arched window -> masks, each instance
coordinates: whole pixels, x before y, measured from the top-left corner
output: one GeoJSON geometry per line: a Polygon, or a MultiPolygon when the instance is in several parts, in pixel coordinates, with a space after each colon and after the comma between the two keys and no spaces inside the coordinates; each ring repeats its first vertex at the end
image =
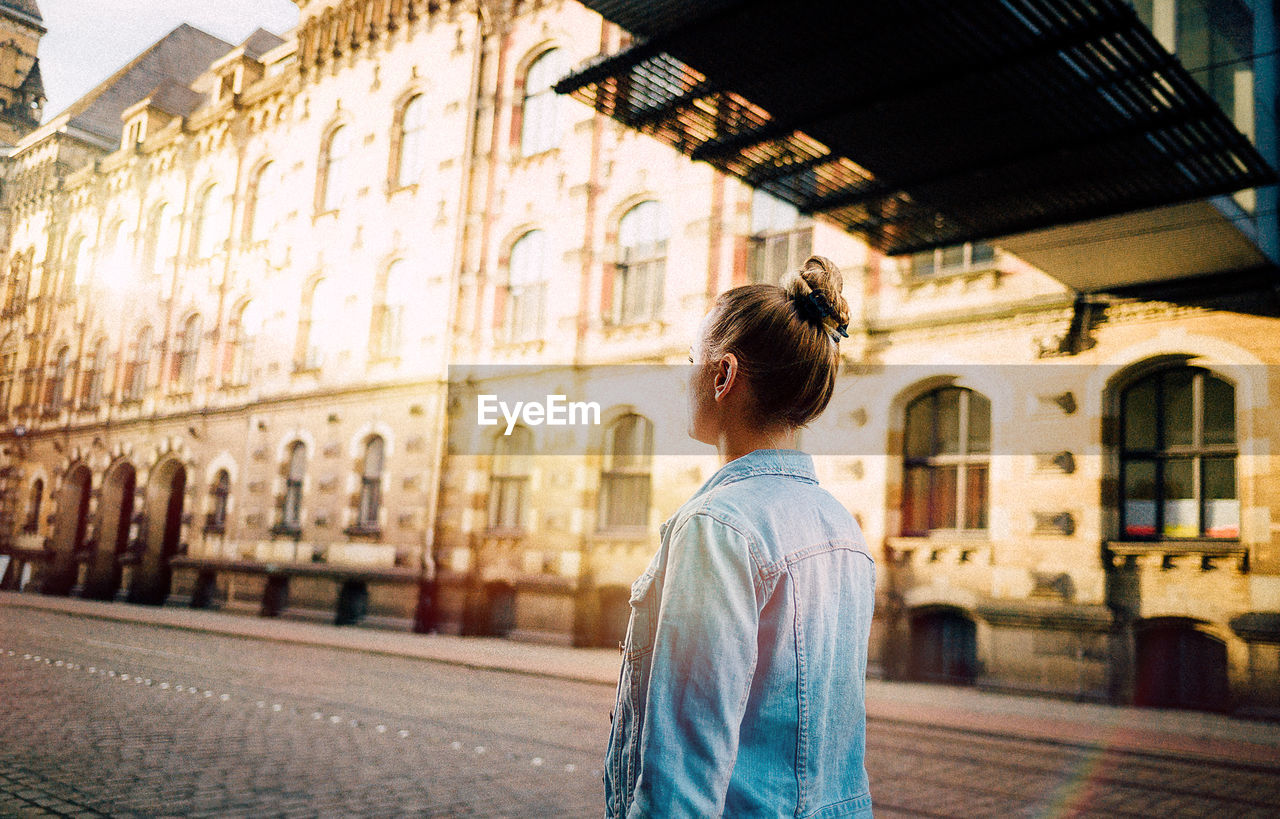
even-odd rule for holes
{"type": "Polygon", "coordinates": [[[380,436],[372,436],[366,442],[362,465],[357,509],[356,528],[363,531],[373,531],[379,529],[379,513],[381,506],[381,488],[384,466],[385,444],[380,436]]]}
{"type": "Polygon", "coordinates": [[[666,247],[668,234],[665,216],[662,206],[657,201],[645,201],[629,209],[619,222],[619,251],[612,288],[612,305],[607,314],[614,324],[626,324],[656,319],[660,313],[663,301],[666,247]]]}
{"type": "Polygon", "coordinates": [[[0,345],[0,417],[7,417],[13,395],[13,390],[17,377],[18,333],[14,332],[7,335],[0,345]]]}
{"type": "Polygon", "coordinates": [[[748,275],[752,283],[778,283],[787,272],[798,269],[812,252],[813,221],[802,216],[795,206],[761,189],[755,189],[753,193],[751,203],[750,241],[748,259],[748,275]]]}
{"type": "Polygon", "coordinates": [[[84,235],[76,235],[69,244],[66,258],[67,264],[63,280],[62,294],[69,297],[81,291],[89,275],[91,268],[91,264],[89,256],[89,243],[84,235]]]}
{"type": "Polygon", "coordinates": [[[217,533],[225,533],[230,492],[230,480],[229,473],[225,469],[218,472],[210,486],[209,495],[209,509],[204,528],[206,532],[217,533]]]}
{"type": "Polygon", "coordinates": [[[205,188],[198,201],[192,239],[192,256],[197,259],[204,259],[212,256],[221,249],[225,241],[228,227],[223,204],[220,186],[214,183],[205,188]]]}
{"type": "Polygon", "coordinates": [[[324,365],[326,353],[334,340],[325,333],[331,333],[342,317],[335,283],[328,277],[317,280],[305,297],[298,336],[296,371],[318,371],[324,365]]]}
{"type": "Polygon", "coordinates": [[[131,402],[141,401],[147,388],[152,340],[152,331],[150,326],[145,326],[139,332],[129,350],[129,357],[125,366],[123,400],[131,402]]]}
{"type": "Polygon", "coordinates": [[[392,187],[402,187],[419,183],[425,164],[427,125],[425,97],[420,94],[411,98],[400,110],[397,123],[391,179],[392,187]]]}
{"type": "Polygon", "coordinates": [[[191,391],[195,384],[202,323],[200,314],[193,314],[184,323],[178,337],[171,363],[170,380],[172,387],[182,391],[191,391]]]}
{"type": "Polygon", "coordinates": [[[3,315],[13,315],[25,309],[30,270],[30,261],[26,253],[15,254],[10,264],[9,275],[5,283],[5,292],[3,308],[3,315]]]}
{"type": "Polygon", "coordinates": [[[304,479],[306,472],[306,445],[300,441],[295,441],[288,447],[285,469],[285,489],[280,509],[280,518],[277,529],[285,533],[296,533],[301,531],[301,505],[304,479]]]}
{"type": "Polygon", "coordinates": [[[562,102],[552,87],[565,73],[562,50],[553,48],[544,52],[530,63],[525,74],[523,94],[520,110],[520,147],[522,156],[530,156],[557,147],[561,137],[562,102]]]}
{"type": "Polygon", "coordinates": [[[129,245],[129,235],[125,221],[120,218],[110,226],[104,235],[104,249],[100,256],[101,261],[100,278],[103,286],[111,289],[122,290],[128,287],[133,281],[133,272],[131,268],[131,249],[129,245]]]}
{"type": "Polygon", "coordinates": [[[257,337],[262,328],[262,320],[257,299],[246,302],[232,313],[229,325],[228,342],[224,352],[222,371],[222,380],[225,385],[243,386],[249,383],[251,374],[254,349],[257,337]]]}
{"type": "Polygon", "coordinates": [[[164,252],[161,247],[165,234],[168,207],[164,202],[153,208],[146,221],[142,255],[142,268],[146,275],[153,276],[161,275],[165,265],[164,252]]]}
{"type": "Polygon", "coordinates": [[[91,346],[89,355],[85,363],[83,373],[81,377],[80,398],[80,408],[85,409],[94,409],[101,403],[103,395],[103,389],[107,364],[107,340],[100,338],[91,346]]]}
{"type": "Polygon", "coordinates": [[[27,509],[27,514],[22,529],[24,533],[29,534],[37,532],[39,528],[44,489],[44,481],[38,478],[33,481],[27,509]]]}
{"type": "Polygon", "coordinates": [[[904,434],[904,473],[902,503],[902,530],[904,535],[919,536],[938,530],[985,530],[988,526],[988,468],[990,456],[990,401],[980,394],[960,387],[943,387],[918,397],[907,405],[904,434]]]}
{"type": "Polygon", "coordinates": [[[542,331],[547,279],[547,255],[545,233],[540,230],[533,230],[524,234],[512,245],[508,269],[509,276],[505,296],[505,313],[502,326],[505,339],[511,342],[534,340],[541,337],[542,331]]]}
{"type": "Polygon", "coordinates": [[[351,127],[340,125],[331,131],[323,144],[320,158],[317,191],[316,210],[320,213],[335,210],[341,206],[347,195],[349,182],[347,166],[351,147],[351,127]]]}
{"type": "Polygon", "coordinates": [[[276,193],[274,184],[275,163],[268,161],[258,167],[251,178],[246,197],[243,241],[247,243],[266,240],[271,224],[272,208],[276,193]]]}
{"type": "Polygon", "coordinates": [[[69,362],[70,351],[69,347],[64,345],[59,349],[50,366],[45,386],[44,415],[55,415],[60,412],[64,404],[69,362]]]}
{"type": "Polygon", "coordinates": [[[526,493],[531,469],[530,458],[532,454],[532,433],[523,425],[514,427],[509,435],[500,435],[496,438],[490,482],[488,513],[489,529],[513,531],[522,529],[526,493]]]}
{"type": "Polygon", "coordinates": [[[606,431],[604,441],[604,468],[601,478],[598,527],[603,530],[633,529],[647,526],[650,501],[650,468],[653,451],[653,435],[651,422],[645,417],[635,414],[627,414],[614,421],[606,431]]]}
{"type": "Polygon", "coordinates": [[[1236,480],[1237,448],[1234,386],[1203,368],[1179,366],[1150,373],[1126,387],[1120,395],[1120,507],[1122,536],[1127,539],[1239,538],[1240,514],[1236,480]]]}
{"type": "Polygon", "coordinates": [[[414,297],[414,280],[409,265],[402,260],[395,260],[387,267],[373,315],[370,337],[372,358],[395,358],[401,354],[404,342],[405,314],[414,297]]]}

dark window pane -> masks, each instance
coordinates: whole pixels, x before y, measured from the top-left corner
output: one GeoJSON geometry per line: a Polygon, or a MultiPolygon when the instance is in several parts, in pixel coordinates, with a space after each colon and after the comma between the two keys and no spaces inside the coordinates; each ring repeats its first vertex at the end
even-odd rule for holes
{"type": "Polygon", "coordinates": [[[1163,444],[1165,448],[1177,446],[1189,446],[1193,444],[1193,384],[1195,371],[1187,369],[1165,371],[1163,378],[1163,409],[1164,413],[1163,444]]]}
{"type": "Polygon", "coordinates": [[[1239,538],[1239,502],[1237,496],[1235,473],[1235,458],[1207,458],[1202,461],[1204,512],[1204,532],[1208,537],[1239,538]]]}
{"type": "Polygon", "coordinates": [[[963,266],[964,254],[964,245],[956,245],[941,249],[941,266],[945,269],[963,266]]]}
{"type": "Polygon", "coordinates": [[[959,450],[960,433],[959,426],[959,405],[961,390],[956,388],[944,388],[937,393],[937,408],[938,418],[937,423],[938,437],[936,454],[957,454],[959,450]]]}
{"type": "Polygon", "coordinates": [[[1197,537],[1200,533],[1199,517],[1195,496],[1193,479],[1194,469],[1194,460],[1189,458],[1167,460],[1164,465],[1163,487],[1163,536],[1168,537],[1197,537]]]}
{"type": "Polygon", "coordinates": [[[1230,383],[1207,373],[1203,376],[1203,444],[1228,444],[1236,441],[1235,431],[1234,388],[1230,383]]]}
{"type": "Polygon", "coordinates": [[[931,275],[935,272],[934,263],[935,256],[933,251],[922,252],[912,256],[912,270],[915,275],[920,276],[927,276],[931,275]]]}
{"type": "Polygon", "coordinates": [[[929,473],[931,468],[924,466],[910,466],[905,469],[903,496],[903,535],[926,535],[929,527],[928,513],[929,473]]]}
{"type": "Polygon", "coordinates": [[[917,399],[907,406],[905,440],[906,458],[924,458],[933,454],[933,411],[935,395],[930,394],[917,399]]]}
{"type": "Polygon", "coordinates": [[[931,471],[930,513],[930,529],[954,529],[957,525],[956,507],[957,495],[957,468],[953,466],[934,467],[931,471]]]}
{"type": "Polygon", "coordinates": [[[992,245],[982,242],[977,242],[972,245],[971,256],[971,264],[976,267],[990,264],[994,260],[995,254],[995,249],[992,245]]]}
{"type": "Polygon", "coordinates": [[[1150,450],[1156,448],[1156,411],[1155,406],[1157,377],[1152,377],[1135,384],[1125,391],[1122,406],[1122,421],[1124,429],[1124,448],[1131,450],[1150,450]]]}
{"type": "Polygon", "coordinates": [[[990,414],[990,401],[986,397],[974,392],[968,392],[968,446],[967,451],[972,454],[984,454],[990,452],[991,423],[990,414]]]}
{"type": "Polygon", "coordinates": [[[964,522],[966,529],[987,529],[987,466],[970,464],[966,468],[965,516],[964,522]]]}
{"type": "Polygon", "coordinates": [[[1156,533],[1156,465],[1154,461],[1142,460],[1125,462],[1122,471],[1122,508],[1124,536],[1143,538],[1154,537],[1156,533]]]}

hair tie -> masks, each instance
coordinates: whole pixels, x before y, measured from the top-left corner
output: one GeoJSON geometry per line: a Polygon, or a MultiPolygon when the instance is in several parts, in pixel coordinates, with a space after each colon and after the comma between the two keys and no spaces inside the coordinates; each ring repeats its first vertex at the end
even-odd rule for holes
{"type": "Polygon", "coordinates": [[[847,328],[848,322],[840,323],[838,315],[828,299],[820,291],[811,288],[809,292],[804,296],[817,312],[825,329],[838,345],[840,337],[848,338],[847,328]]]}

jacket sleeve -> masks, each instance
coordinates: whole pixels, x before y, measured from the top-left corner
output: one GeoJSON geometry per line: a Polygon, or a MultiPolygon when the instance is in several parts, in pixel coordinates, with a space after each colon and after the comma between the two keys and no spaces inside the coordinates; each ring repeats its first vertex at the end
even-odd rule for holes
{"type": "Polygon", "coordinates": [[[639,751],[639,772],[628,816],[698,817],[719,816],[723,810],[727,787],[736,760],[740,728],[757,660],[757,634],[759,615],[749,538],[740,531],[704,513],[692,515],[671,538],[654,639],[652,664],[639,751]]]}

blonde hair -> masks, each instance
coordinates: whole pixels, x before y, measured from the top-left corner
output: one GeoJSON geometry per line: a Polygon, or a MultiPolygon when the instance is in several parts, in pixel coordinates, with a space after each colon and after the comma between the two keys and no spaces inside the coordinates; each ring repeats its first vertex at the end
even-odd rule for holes
{"type": "Polygon", "coordinates": [[[709,355],[713,358],[731,352],[738,358],[740,371],[752,388],[760,424],[784,423],[798,428],[819,415],[830,402],[840,361],[839,344],[851,315],[842,294],[843,278],[837,267],[827,258],[813,255],[797,270],[785,276],[780,285],[756,284],[731,289],[717,297],[705,341],[709,355]]]}

